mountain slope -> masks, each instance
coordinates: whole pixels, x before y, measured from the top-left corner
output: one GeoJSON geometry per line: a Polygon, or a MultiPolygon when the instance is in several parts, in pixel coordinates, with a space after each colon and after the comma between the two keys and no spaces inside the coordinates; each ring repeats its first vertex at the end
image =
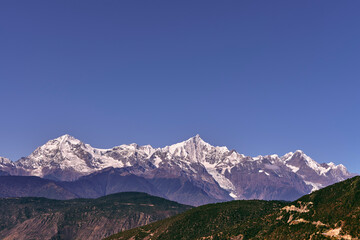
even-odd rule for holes
{"type": "Polygon", "coordinates": [[[182,214],[147,225],[111,236],[107,239],[147,239],[150,235],[152,239],[250,239],[272,239],[276,240],[301,239],[359,239],[360,235],[360,177],[355,177],[314,192],[291,203],[272,201],[253,201],[245,200],[207,205],[192,209],[182,214]]]}
{"type": "Polygon", "coordinates": [[[79,199],[63,201],[40,198],[22,198],[0,199],[0,239],[101,239],[116,232],[139,226],[177,214],[190,208],[190,207],[146,194],[132,192],[128,193],[115,194],[96,199],[79,199]]]}
{"type": "Polygon", "coordinates": [[[144,192],[156,196],[162,197],[184,204],[196,206],[205,204],[211,202],[216,202],[232,200],[225,190],[221,189],[214,181],[213,184],[205,183],[186,175],[182,174],[172,174],[161,169],[147,169],[137,166],[132,167],[116,168],[107,168],[86,176],[84,176],[75,181],[69,182],[59,182],[58,184],[64,188],[80,197],[89,198],[94,198],[114,193],[128,191],[133,191],[144,192]],[[208,189],[207,192],[202,189],[204,188],[208,189]],[[213,197],[215,195],[219,198],[213,197]]]}
{"type": "Polygon", "coordinates": [[[358,239],[360,235],[360,177],[355,177],[319,190],[303,197],[294,202],[289,206],[267,218],[272,220],[272,229],[265,231],[259,233],[259,236],[274,239],[278,236],[278,239],[285,239],[290,236],[291,239],[308,239],[311,235],[314,239],[319,238],[324,236],[331,237],[338,239],[358,239]]]}
{"type": "Polygon", "coordinates": [[[360,235],[360,176],[329,186],[305,196],[291,203],[272,201],[252,201],[246,200],[206,205],[192,209],[179,215],[144,226],[113,235],[107,239],[146,239],[151,236],[151,239],[246,239],[272,239],[276,240],[301,239],[359,239],[360,235]]]}
{"type": "MultiPolygon", "coordinates": [[[[144,189],[125,180],[127,186],[103,179],[101,184],[107,182],[106,191],[102,187],[96,191],[109,192],[122,191],[143,191],[187,204],[195,205],[240,199],[293,200],[310,192],[353,176],[344,166],[331,163],[327,164],[319,164],[313,160],[301,151],[291,152],[281,157],[273,155],[249,157],[223,147],[213,146],[203,140],[197,135],[185,141],[161,148],[154,148],[149,145],[141,146],[136,144],[122,145],[109,149],[102,149],[94,148],[69,135],[65,135],[48,142],[38,148],[30,155],[15,162],[2,158],[0,162],[0,170],[11,175],[34,176],[60,181],[76,181],[82,177],[104,171],[109,168],[122,169],[122,179],[128,179],[132,178],[143,183],[144,189]]],[[[94,189],[89,192],[90,195],[83,194],[82,196],[90,197],[94,189]]],[[[93,196],[99,196],[98,192],[93,196]]]]}
{"type": "Polygon", "coordinates": [[[170,240],[175,239],[200,239],[213,236],[222,236],[222,234],[230,226],[237,224],[242,224],[246,223],[251,224],[253,220],[271,212],[284,206],[285,202],[275,201],[251,200],[243,200],[241,201],[234,201],[223,203],[211,204],[198,207],[185,212],[185,213],[141,227],[123,232],[112,236],[106,239],[146,239],[150,237],[154,239],[170,240]]]}

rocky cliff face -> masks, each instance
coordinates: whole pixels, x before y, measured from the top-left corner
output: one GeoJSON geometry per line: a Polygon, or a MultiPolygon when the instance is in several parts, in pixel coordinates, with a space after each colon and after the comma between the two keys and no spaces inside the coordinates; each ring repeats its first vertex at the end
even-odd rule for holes
{"type": "Polygon", "coordinates": [[[197,199],[195,206],[210,202],[225,201],[233,199],[277,199],[292,200],[312,191],[345,179],[352,176],[343,165],[336,165],[332,163],[324,164],[317,163],[300,150],[286,154],[280,157],[276,155],[249,157],[223,147],[212,146],[201,139],[199,135],[182,142],[162,148],[154,148],[149,145],[141,146],[136,144],[122,145],[109,149],[97,149],[69,135],[65,135],[48,142],[35,150],[32,154],[15,162],[2,158],[0,162],[0,170],[15,175],[35,176],[62,181],[73,181],[90,174],[95,174],[100,171],[110,168],[123,169],[118,175],[123,176],[135,176],[148,182],[159,194],[173,200],[189,204],[197,199]]]}

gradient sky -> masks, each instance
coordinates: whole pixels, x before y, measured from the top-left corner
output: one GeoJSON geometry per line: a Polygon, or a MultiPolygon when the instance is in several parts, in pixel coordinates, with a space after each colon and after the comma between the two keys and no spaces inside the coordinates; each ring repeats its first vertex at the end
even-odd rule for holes
{"type": "Polygon", "coordinates": [[[315,1],[256,1],[212,1],[208,0],[174,1],[88,1],[35,1],[2,0],[0,4],[0,155],[15,160],[28,155],[37,147],[49,140],[67,133],[95,147],[107,148],[126,143],[150,144],[155,147],[161,147],[184,140],[198,133],[206,141],[214,145],[224,145],[241,153],[252,156],[276,153],[280,155],[300,149],[319,162],[343,163],[350,171],[360,173],[360,1],[319,0],[315,1]]]}

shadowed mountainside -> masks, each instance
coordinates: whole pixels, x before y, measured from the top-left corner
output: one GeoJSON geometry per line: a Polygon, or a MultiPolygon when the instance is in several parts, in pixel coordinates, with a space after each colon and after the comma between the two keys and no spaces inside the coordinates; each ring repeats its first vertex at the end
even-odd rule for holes
{"type": "MultiPolygon", "coordinates": [[[[190,181],[185,176],[173,177],[167,177],[161,173],[156,177],[149,179],[137,175],[133,173],[144,170],[138,166],[123,168],[107,168],[86,176],[82,177],[75,181],[66,182],[62,182],[30,176],[0,176],[0,197],[43,197],[62,200],[78,198],[96,198],[119,192],[144,192],[154,196],[162,197],[171,200],[191,205],[200,205],[212,202],[218,202],[221,201],[208,195],[201,187],[190,181]]],[[[218,191],[224,191],[219,188],[218,191]]],[[[231,200],[230,196],[227,200],[231,200]]]]}
{"type": "Polygon", "coordinates": [[[76,198],[80,197],[78,195],[66,189],[57,182],[51,180],[43,179],[38,177],[26,176],[0,176],[0,197],[4,198],[9,197],[46,197],[46,198],[63,200],[76,198]]]}

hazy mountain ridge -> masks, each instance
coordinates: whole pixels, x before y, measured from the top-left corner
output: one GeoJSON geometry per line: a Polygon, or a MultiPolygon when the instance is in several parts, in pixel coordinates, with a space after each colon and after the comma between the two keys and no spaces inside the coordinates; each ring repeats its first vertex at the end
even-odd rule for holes
{"type": "MultiPolygon", "coordinates": [[[[182,175],[176,178],[167,178],[159,176],[155,178],[149,179],[130,173],[133,171],[138,171],[138,167],[128,167],[126,168],[109,168],[101,170],[89,175],[80,178],[74,181],[58,181],[31,176],[0,176],[0,197],[44,197],[52,199],[58,199],[63,200],[77,198],[96,198],[110,194],[121,192],[132,191],[144,192],[156,196],[165,198],[190,205],[202,205],[211,202],[220,202],[221,200],[210,196],[199,186],[182,175]]],[[[217,191],[227,196],[226,191],[218,187],[217,191]]],[[[226,200],[232,200],[229,196],[226,200]]]]}
{"type": "Polygon", "coordinates": [[[343,165],[317,163],[300,150],[288,153],[281,157],[274,155],[251,157],[245,156],[225,147],[215,147],[202,140],[199,135],[182,142],[161,148],[154,148],[149,145],[141,146],[136,144],[122,145],[109,149],[102,149],[94,148],[69,135],[63,135],[39,147],[27,157],[14,162],[4,158],[0,158],[0,170],[13,175],[34,176],[63,181],[73,181],[90,174],[95,174],[109,168],[118,168],[123,170],[116,173],[125,176],[136,176],[150,183],[148,193],[155,194],[149,190],[154,187],[157,196],[164,196],[169,199],[188,204],[198,205],[211,202],[226,201],[233,199],[276,199],[293,200],[309,192],[342,180],[352,176],[343,165]]]}
{"type": "Polygon", "coordinates": [[[73,191],[68,189],[64,187],[58,182],[52,180],[39,178],[34,176],[0,176],[0,198],[19,197],[47,197],[45,198],[64,200],[68,199],[79,198],[80,196],[73,191]]]}

